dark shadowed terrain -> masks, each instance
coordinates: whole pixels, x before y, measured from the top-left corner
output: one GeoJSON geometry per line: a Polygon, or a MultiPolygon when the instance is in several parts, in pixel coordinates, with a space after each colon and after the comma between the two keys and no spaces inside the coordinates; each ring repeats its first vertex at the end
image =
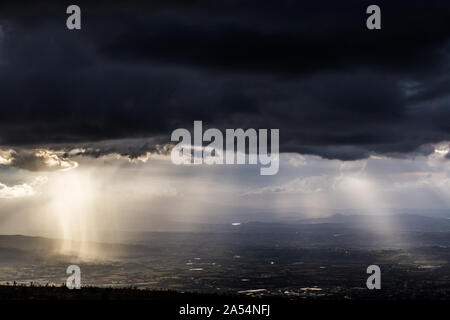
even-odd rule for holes
{"type": "MultiPolygon", "coordinates": [[[[411,215],[382,217],[383,221],[396,225],[396,232],[377,232],[370,217],[341,215],[325,219],[310,220],[291,224],[244,223],[238,226],[218,225],[202,226],[199,232],[151,232],[124,235],[126,244],[107,244],[91,243],[88,248],[97,255],[87,258],[59,252],[60,240],[20,236],[0,236],[0,281],[4,284],[31,285],[62,285],[66,280],[66,267],[72,264],[78,264],[82,271],[82,286],[146,289],[251,296],[327,299],[363,299],[370,298],[393,299],[448,299],[450,295],[450,220],[443,218],[428,218],[411,215]],[[379,265],[382,273],[382,290],[372,292],[366,288],[366,268],[373,264],[379,265]]],[[[64,289],[51,288],[49,292],[15,287],[19,295],[36,294],[42,296],[62,293],[64,289]]],[[[124,291],[101,291],[107,296],[119,298],[124,291]]],[[[129,291],[132,296],[143,298],[147,297],[148,291],[129,291]]],[[[97,297],[95,289],[89,289],[85,297],[97,297]]],[[[75,242],[72,247],[75,253],[81,244],[75,242]]]]}

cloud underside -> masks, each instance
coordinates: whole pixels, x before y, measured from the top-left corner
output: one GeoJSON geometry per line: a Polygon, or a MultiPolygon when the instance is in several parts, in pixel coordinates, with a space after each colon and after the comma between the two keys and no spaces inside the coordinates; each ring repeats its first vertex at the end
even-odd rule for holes
{"type": "MultiPolygon", "coordinates": [[[[175,1],[153,2],[149,4],[106,2],[94,5],[80,2],[83,20],[81,32],[66,31],[64,21],[65,7],[54,0],[36,8],[19,3],[0,6],[0,144],[17,148],[30,146],[34,149],[51,144],[63,145],[70,149],[106,140],[130,141],[129,147],[113,142],[89,149],[91,155],[116,152],[133,158],[155,151],[156,145],[165,145],[174,129],[181,127],[191,128],[194,120],[202,120],[205,126],[221,128],[279,128],[281,152],[296,152],[346,160],[366,158],[372,153],[399,156],[413,153],[428,154],[434,151],[431,144],[450,140],[450,76],[450,5],[448,1],[426,3],[427,7],[403,1],[377,3],[382,9],[382,30],[373,32],[365,29],[365,5],[352,1],[341,3],[321,1],[314,4],[302,4],[289,1],[210,2],[200,1],[191,4],[175,1]],[[150,143],[132,144],[136,138],[159,139],[150,143]]],[[[32,161],[24,155],[15,157],[17,166],[33,166],[38,170],[42,164],[38,156],[32,161]]]]}
{"type": "Polygon", "coordinates": [[[4,150],[0,149],[0,165],[9,166],[30,171],[50,171],[69,170],[77,167],[78,163],[69,159],[67,154],[63,151],[55,151],[44,149],[17,149],[19,150],[8,149],[4,150]]]}

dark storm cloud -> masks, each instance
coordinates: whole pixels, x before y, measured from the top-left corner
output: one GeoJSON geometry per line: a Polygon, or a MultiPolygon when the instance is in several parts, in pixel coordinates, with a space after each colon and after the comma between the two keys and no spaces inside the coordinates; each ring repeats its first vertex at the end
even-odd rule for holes
{"type": "Polygon", "coordinates": [[[172,148],[172,145],[165,144],[167,138],[161,137],[152,137],[154,138],[138,139],[126,139],[102,141],[78,144],[79,148],[75,149],[74,150],[73,145],[55,145],[49,146],[49,149],[58,152],[64,152],[64,157],[81,156],[87,156],[97,158],[107,155],[115,154],[119,156],[124,157],[130,160],[134,160],[143,157],[148,156],[148,154],[159,155],[169,155],[172,148]]]}
{"type": "MultiPolygon", "coordinates": [[[[280,128],[281,150],[315,154],[325,157],[349,160],[367,157],[372,152],[395,155],[429,151],[423,145],[450,139],[449,73],[450,5],[447,1],[414,1],[378,2],[382,9],[382,31],[368,31],[365,27],[365,9],[371,3],[363,1],[317,1],[312,4],[292,1],[154,1],[147,3],[133,2],[101,1],[94,4],[79,2],[83,16],[81,32],[65,30],[65,6],[55,1],[33,6],[20,4],[0,5],[0,144],[37,146],[57,143],[81,147],[99,140],[151,137],[168,137],[173,129],[181,126],[191,128],[193,120],[202,120],[206,126],[224,128],[280,128]]],[[[94,149],[100,154],[107,151],[137,156],[156,147],[148,143],[127,147],[115,143],[94,149]]]]}

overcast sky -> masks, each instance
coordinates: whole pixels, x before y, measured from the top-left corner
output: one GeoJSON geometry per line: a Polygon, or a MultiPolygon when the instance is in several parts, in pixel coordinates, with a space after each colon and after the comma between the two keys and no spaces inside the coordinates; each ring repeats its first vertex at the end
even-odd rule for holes
{"type": "Polygon", "coordinates": [[[399,208],[448,209],[450,205],[450,72],[450,2],[443,1],[377,1],[382,13],[382,30],[369,31],[366,27],[366,8],[372,1],[164,1],[143,2],[136,1],[96,1],[96,5],[78,1],[82,14],[82,30],[70,31],[66,29],[66,5],[58,1],[42,1],[38,4],[16,1],[12,4],[0,4],[0,233],[47,233],[72,227],[70,237],[81,230],[118,227],[133,230],[144,230],[170,221],[225,222],[252,220],[274,221],[282,217],[321,215],[319,208],[354,209],[386,215],[399,208]],[[280,128],[280,173],[274,176],[260,176],[256,166],[175,166],[170,161],[170,135],[175,128],[192,128],[194,120],[201,120],[206,128],[280,128]]]}

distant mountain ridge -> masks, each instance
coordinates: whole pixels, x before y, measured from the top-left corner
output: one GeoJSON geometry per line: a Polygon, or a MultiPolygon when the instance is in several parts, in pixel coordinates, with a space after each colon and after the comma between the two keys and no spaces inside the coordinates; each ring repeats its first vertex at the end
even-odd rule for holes
{"type": "Polygon", "coordinates": [[[450,231],[450,219],[446,218],[427,217],[411,214],[400,214],[379,216],[371,215],[352,215],[337,214],[324,218],[306,219],[302,219],[297,222],[301,224],[336,224],[345,225],[346,227],[361,228],[387,227],[399,231],[432,231],[436,232],[443,231],[450,231]]]}
{"type": "MultiPolygon", "coordinates": [[[[212,233],[222,232],[227,233],[257,232],[258,233],[274,233],[293,232],[321,230],[338,231],[343,229],[366,230],[381,232],[401,232],[405,231],[412,232],[416,231],[421,232],[450,232],[450,219],[442,217],[429,217],[413,214],[374,215],[352,214],[334,214],[327,217],[315,218],[304,218],[288,221],[290,222],[279,222],[253,221],[216,224],[200,223],[175,223],[175,232],[212,233]]],[[[131,233],[127,238],[132,238],[137,234],[145,234],[148,232],[139,232],[137,233],[131,233]]],[[[159,230],[162,232],[173,232],[169,227],[168,230],[159,230]]]]}

